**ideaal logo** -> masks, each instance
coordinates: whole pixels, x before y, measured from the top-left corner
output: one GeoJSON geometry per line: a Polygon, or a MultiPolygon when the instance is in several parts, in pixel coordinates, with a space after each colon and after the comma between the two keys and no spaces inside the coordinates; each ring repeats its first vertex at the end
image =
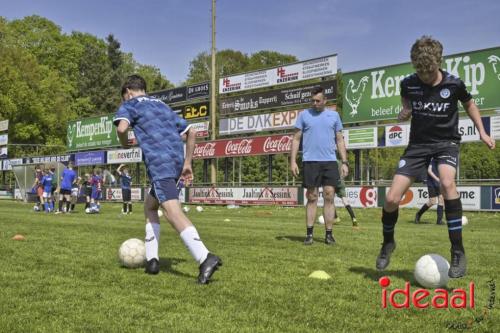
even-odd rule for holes
{"type": "Polygon", "coordinates": [[[437,309],[443,309],[452,308],[456,309],[475,308],[475,300],[474,298],[475,286],[474,282],[470,282],[467,290],[460,288],[453,289],[450,294],[448,290],[440,288],[431,291],[419,288],[411,292],[410,287],[410,282],[405,282],[405,287],[402,289],[395,289],[389,292],[386,288],[390,286],[391,280],[385,276],[379,279],[379,284],[382,288],[381,305],[384,309],[389,306],[395,308],[410,308],[410,304],[416,308],[422,309],[430,307],[437,309]],[[402,295],[402,302],[400,297],[399,303],[396,298],[398,295],[402,295]]]}

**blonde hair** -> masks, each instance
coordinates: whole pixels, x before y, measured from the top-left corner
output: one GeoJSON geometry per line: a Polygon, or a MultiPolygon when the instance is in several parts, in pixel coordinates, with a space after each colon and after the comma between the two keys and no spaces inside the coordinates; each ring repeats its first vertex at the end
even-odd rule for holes
{"type": "Polygon", "coordinates": [[[425,35],[420,38],[416,40],[411,49],[411,61],[413,66],[417,72],[431,72],[439,69],[442,61],[442,57],[443,47],[439,41],[434,39],[430,36],[425,35]]]}

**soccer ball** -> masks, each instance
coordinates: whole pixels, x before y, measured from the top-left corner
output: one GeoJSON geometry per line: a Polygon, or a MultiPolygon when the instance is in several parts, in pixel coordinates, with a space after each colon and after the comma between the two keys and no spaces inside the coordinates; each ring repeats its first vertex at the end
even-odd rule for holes
{"type": "Polygon", "coordinates": [[[91,209],[90,208],[86,208],[85,211],[85,213],[90,214],[91,213],[91,209]]]}
{"type": "Polygon", "coordinates": [[[321,215],[317,218],[317,223],[320,224],[324,224],[325,222],[324,217],[325,216],[321,215]]]}
{"type": "Polygon", "coordinates": [[[143,241],[135,238],[127,240],[121,244],[118,253],[118,257],[122,265],[129,268],[135,268],[143,266],[145,261],[146,257],[145,245],[143,241]]]}
{"type": "Polygon", "coordinates": [[[202,206],[197,206],[196,209],[197,212],[202,212],[204,210],[202,206]]]}
{"type": "Polygon", "coordinates": [[[37,205],[36,204],[33,208],[35,212],[36,210],[38,212],[40,209],[41,208],[37,205]]]}
{"type": "Polygon", "coordinates": [[[185,213],[189,212],[190,208],[188,206],[184,206],[182,209],[184,213],[185,211],[185,213]]]}
{"type": "Polygon", "coordinates": [[[441,288],[446,286],[449,279],[448,272],[450,265],[446,259],[441,256],[437,254],[428,254],[421,257],[417,262],[415,266],[414,276],[418,283],[422,286],[426,288],[441,288]]]}
{"type": "Polygon", "coordinates": [[[462,217],[462,226],[464,226],[468,224],[469,222],[468,223],[468,219],[464,214],[462,217]]]}
{"type": "Polygon", "coordinates": [[[158,216],[161,217],[163,216],[163,210],[162,209],[158,209],[158,216]]]}

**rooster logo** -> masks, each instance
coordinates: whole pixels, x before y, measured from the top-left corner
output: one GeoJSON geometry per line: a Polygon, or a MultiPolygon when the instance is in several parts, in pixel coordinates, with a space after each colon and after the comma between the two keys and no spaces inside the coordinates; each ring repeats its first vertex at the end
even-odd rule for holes
{"type": "Polygon", "coordinates": [[[68,125],[67,132],[67,138],[68,146],[72,146],[73,139],[75,134],[76,126],[75,124],[71,124],[73,125],[68,125]]]}
{"type": "Polygon", "coordinates": [[[369,79],[369,76],[364,76],[359,82],[355,88],[355,82],[351,79],[349,80],[345,94],[345,97],[350,106],[352,110],[350,114],[352,117],[358,113],[357,110],[369,79]]]}
{"type": "Polygon", "coordinates": [[[499,57],[495,55],[492,55],[488,57],[488,61],[492,64],[493,70],[496,75],[498,80],[500,80],[500,59],[499,57]],[[498,69],[497,67],[498,65],[498,69]]]}

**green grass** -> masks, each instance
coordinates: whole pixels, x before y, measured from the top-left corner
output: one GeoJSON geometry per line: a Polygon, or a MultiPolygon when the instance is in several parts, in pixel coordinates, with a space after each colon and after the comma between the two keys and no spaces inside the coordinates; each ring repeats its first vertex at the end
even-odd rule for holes
{"type": "MultiPolygon", "coordinates": [[[[344,222],[333,229],[338,245],[330,248],[323,243],[323,226],[315,226],[315,243],[308,248],[302,244],[304,233],[304,208],[261,207],[233,209],[222,207],[208,207],[201,213],[191,210],[188,214],[197,227],[207,247],[223,258],[224,266],[214,275],[212,284],[203,287],[196,284],[197,266],[172,228],[163,222],[160,250],[162,270],[158,276],[148,276],[140,269],[131,270],[120,267],[116,258],[118,246],[128,238],[143,238],[144,227],[140,204],[134,204],[134,216],[121,216],[119,204],[104,204],[100,215],[82,214],[82,206],[76,207],[80,212],[70,215],[57,215],[32,212],[32,205],[0,200],[0,331],[5,332],[347,332],[442,332],[451,324],[460,325],[472,324],[466,331],[483,332],[500,332],[500,325],[498,304],[479,321],[490,296],[488,281],[500,277],[500,213],[466,213],[470,224],[463,231],[468,258],[468,275],[464,278],[450,281],[448,288],[465,288],[471,280],[476,284],[476,309],[382,309],[378,278],[384,275],[373,269],[381,240],[380,209],[355,209],[362,227],[357,231],[351,228],[345,209],[339,209],[344,222]],[[328,280],[316,280],[307,277],[314,270],[324,270],[334,278],[328,280]],[[10,240],[15,233],[25,234],[27,241],[10,240]]],[[[390,269],[384,274],[391,278],[390,290],[403,287],[406,280],[411,281],[413,290],[417,288],[412,273],[416,260],[425,253],[438,253],[449,259],[449,245],[446,227],[434,225],[435,212],[429,212],[422,218],[430,224],[417,225],[411,224],[415,210],[402,210],[396,230],[397,249],[392,258],[390,269]]]]}

